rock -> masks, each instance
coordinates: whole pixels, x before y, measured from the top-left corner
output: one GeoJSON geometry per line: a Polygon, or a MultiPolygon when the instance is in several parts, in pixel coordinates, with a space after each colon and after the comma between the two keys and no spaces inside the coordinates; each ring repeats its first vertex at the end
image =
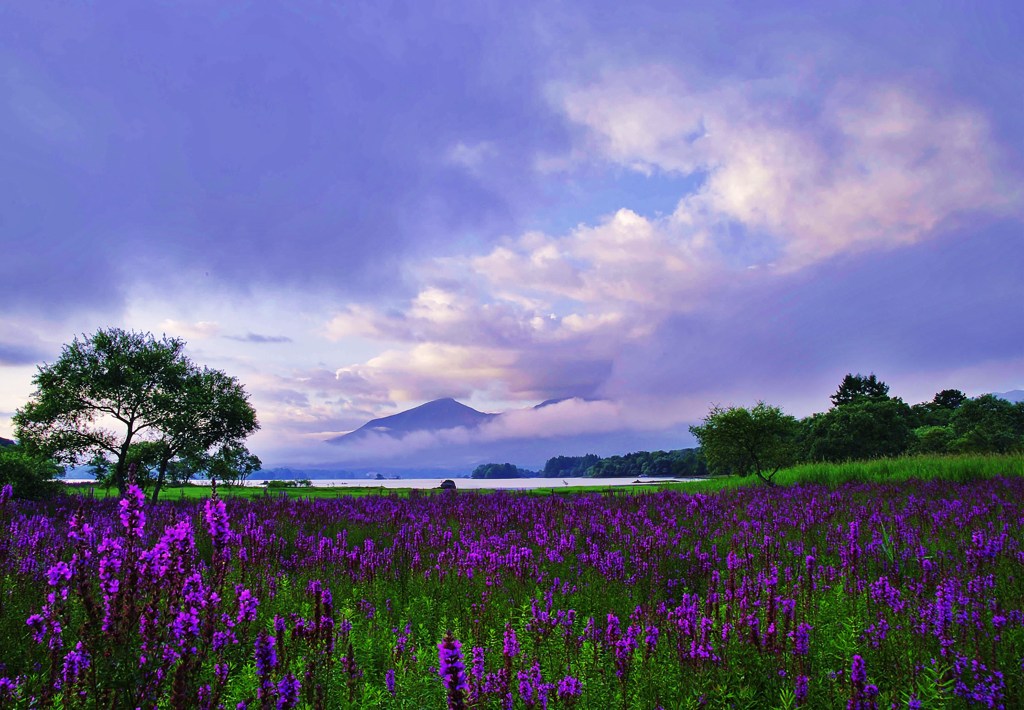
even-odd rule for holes
{"type": "Polygon", "coordinates": [[[439,487],[442,490],[456,490],[456,485],[454,481],[450,479],[445,479],[447,480],[442,481],[439,487]]]}

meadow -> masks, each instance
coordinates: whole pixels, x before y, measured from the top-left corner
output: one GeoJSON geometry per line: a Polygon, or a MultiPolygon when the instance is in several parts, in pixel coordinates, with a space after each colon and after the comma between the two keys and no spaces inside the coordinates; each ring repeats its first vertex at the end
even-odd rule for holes
{"type": "Polygon", "coordinates": [[[151,505],[133,487],[123,499],[75,496],[38,503],[0,499],[0,707],[478,708],[972,708],[1024,706],[1024,479],[1019,455],[970,464],[953,458],[916,470],[920,463],[874,462],[871,466],[782,472],[776,487],[721,480],[684,488],[607,493],[416,492],[296,499],[281,495],[170,499],[151,505]]]}

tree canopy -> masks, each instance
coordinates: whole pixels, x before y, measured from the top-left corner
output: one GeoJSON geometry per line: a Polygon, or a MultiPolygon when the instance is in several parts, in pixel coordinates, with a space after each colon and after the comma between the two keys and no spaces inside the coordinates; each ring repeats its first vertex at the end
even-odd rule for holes
{"type": "Polygon", "coordinates": [[[715,473],[732,473],[740,476],[755,475],[769,485],[778,470],[795,462],[797,458],[796,442],[799,425],[794,417],[785,414],[778,408],[759,401],[753,408],[713,406],[700,425],[690,427],[690,431],[697,437],[710,470],[715,473]]]}
{"type": "Polygon", "coordinates": [[[63,474],[63,468],[50,459],[13,442],[0,446],[0,487],[11,485],[15,498],[41,498],[53,493],[59,483],[56,479],[63,474]]]}
{"type": "Polygon", "coordinates": [[[189,461],[193,470],[203,467],[214,446],[237,446],[260,426],[242,385],[221,371],[198,367],[183,354],[185,343],[180,339],[112,328],[79,338],[67,345],[54,363],[41,365],[32,381],[36,389],[30,401],[14,415],[17,437],[30,448],[61,463],[74,464],[84,460],[103,461],[110,460],[111,481],[123,492],[129,463],[149,463],[157,469],[155,497],[172,460],[189,461]]]}
{"type": "Polygon", "coordinates": [[[866,377],[860,374],[854,375],[850,372],[843,379],[836,393],[831,396],[832,404],[837,407],[861,401],[883,401],[889,398],[888,395],[889,387],[872,373],[866,377]]]}

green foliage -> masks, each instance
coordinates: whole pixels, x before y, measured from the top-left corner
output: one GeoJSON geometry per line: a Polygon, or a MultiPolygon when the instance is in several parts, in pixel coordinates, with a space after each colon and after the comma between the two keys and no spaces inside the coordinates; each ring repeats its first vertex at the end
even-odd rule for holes
{"type": "Polygon", "coordinates": [[[155,480],[154,499],[176,459],[182,463],[172,473],[179,479],[202,467],[211,447],[238,447],[243,439],[260,427],[242,385],[222,372],[198,367],[183,355],[184,340],[164,337],[158,340],[151,334],[110,328],[67,344],[56,362],[41,366],[33,380],[36,390],[32,398],[13,418],[20,439],[42,454],[68,464],[88,460],[121,491],[125,488],[128,466],[132,463],[155,480]]]}
{"type": "Polygon", "coordinates": [[[150,334],[111,328],[66,345],[57,361],[40,367],[33,379],[36,390],[31,400],[15,414],[14,421],[19,439],[27,445],[63,463],[73,464],[85,457],[97,454],[109,454],[116,458],[114,477],[119,488],[123,488],[130,446],[138,438],[160,426],[174,393],[178,390],[187,371],[187,363],[182,353],[184,341],[173,338],[156,339],[150,334]]]}
{"type": "Polygon", "coordinates": [[[712,408],[701,424],[689,428],[698,439],[711,471],[717,473],[732,473],[743,477],[753,474],[768,484],[780,468],[790,465],[796,461],[799,424],[795,418],[785,414],[778,408],[759,402],[751,409],[736,407],[722,408],[718,406],[712,408]]]}
{"type": "Polygon", "coordinates": [[[625,477],[694,477],[708,475],[707,464],[699,449],[692,448],[672,451],[635,452],[621,456],[614,456],[602,459],[590,467],[586,474],[598,478],[625,477]]]}
{"type": "Polygon", "coordinates": [[[498,463],[490,463],[477,466],[470,476],[474,479],[504,479],[528,477],[532,476],[534,472],[519,468],[510,463],[496,464],[498,463]]]}
{"type": "Polygon", "coordinates": [[[868,376],[847,374],[841,383],[836,393],[831,396],[831,400],[836,407],[863,401],[882,401],[888,399],[889,386],[877,379],[876,375],[873,373],[868,376]]]}
{"type": "Polygon", "coordinates": [[[954,439],[951,445],[951,449],[962,452],[981,452],[1003,453],[1024,450],[1024,403],[1014,404],[1000,398],[988,394],[964,402],[956,410],[949,421],[954,439]]]}
{"type": "Polygon", "coordinates": [[[946,453],[950,450],[954,435],[950,427],[946,426],[922,426],[914,429],[909,451],[914,454],[937,454],[946,453]]]}
{"type": "Polygon", "coordinates": [[[207,458],[206,470],[208,477],[229,485],[242,485],[255,472],[261,470],[262,464],[258,457],[250,453],[246,447],[239,443],[230,443],[222,446],[211,456],[207,458]]]}
{"type": "Polygon", "coordinates": [[[900,399],[871,399],[863,398],[834,408],[823,414],[817,414],[805,421],[805,457],[810,460],[837,461],[864,459],[899,455],[907,451],[912,439],[912,432],[909,424],[910,408],[900,399]]]}
{"type": "Polygon", "coordinates": [[[11,485],[15,497],[35,499],[48,497],[59,490],[60,482],[56,479],[64,473],[63,467],[36,452],[17,445],[0,446],[0,486],[11,485]]]}
{"type": "Polygon", "coordinates": [[[564,478],[584,476],[589,468],[601,461],[601,457],[595,454],[587,454],[583,456],[557,456],[550,459],[546,462],[542,473],[543,477],[552,478],[560,477],[564,478]]]}
{"type": "Polygon", "coordinates": [[[926,426],[944,426],[948,425],[953,414],[968,398],[962,391],[953,389],[947,389],[936,394],[931,402],[916,404],[912,406],[914,426],[918,428],[926,426]]]}

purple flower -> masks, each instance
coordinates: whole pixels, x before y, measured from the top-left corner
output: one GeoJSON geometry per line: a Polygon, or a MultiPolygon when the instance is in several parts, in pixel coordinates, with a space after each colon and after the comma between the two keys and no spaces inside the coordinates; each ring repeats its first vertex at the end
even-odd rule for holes
{"type": "Polygon", "coordinates": [[[851,671],[851,681],[859,687],[863,685],[867,678],[865,662],[860,655],[854,655],[852,660],[851,671]]]}
{"type": "Polygon", "coordinates": [[[129,535],[141,538],[143,534],[146,517],[143,508],[145,497],[143,491],[134,483],[128,486],[124,497],[119,502],[119,514],[122,525],[127,530],[129,535]]]}
{"type": "Polygon", "coordinates": [[[516,657],[519,653],[519,643],[515,632],[510,623],[506,623],[503,642],[503,653],[506,659],[510,659],[516,657]]]}
{"type": "Polygon", "coordinates": [[[582,691],[582,685],[580,681],[574,677],[570,676],[566,676],[558,683],[557,694],[559,699],[564,701],[581,696],[582,691]]]}
{"type": "Polygon", "coordinates": [[[652,650],[656,647],[659,636],[659,630],[657,626],[648,626],[645,638],[645,642],[648,648],[652,650]]]}
{"type": "Polygon", "coordinates": [[[392,697],[395,697],[396,693],[395,683],[396,677],[395,669],[387,669],[385,676],[385,684],[388,691],[392,697]]]}
{"type": "Polygon", "coordinates": [[[83,671],[89,667],[90,663],[89,655],[83,649],[82,643],[78,641],[74,649],[65,656],[61,675],[62,687],[70,686],[75,683],[83,671]]]}
{"type": "Polygon", "coordinates": [[[276,638],[261,631],[257,636],[255,643],[254,654],[258,676],[264,679],[277,664],[276,647],[276,638]]]}
{"type": "Polygon", "coordinates": [[[287,673],[277,684],[278,699],[276,704],[277,710],[288,710],[295,707],[299,701],[299,694],[301,686],[300,681],[291,673],[287,673]]]}
{"type": "Polygon", "coordinates": [[[485,661],[485,649],[482,647],[474,647],[472,650],[472,674],[478,681],[484,677],[485,661]]]}
{"type": "Polygon", "coordinates": [[[808,684],[809,678],[805,675],[798,675],[795,680],[795,698],[798,705],[802,705],[806,701],[808,693],[808,684]]]}
{"type": "Polygon", "coordinates": [[[465,707],[463,700],[464,694],[469,691],[469,687],[461,650],[461,644],[449,631],[438,645],[439,659],[439,666],[438,673],[442,680],[447,691],[448,710],[461,709],[465,707]]]}
{"type": "Polygon", "coordinates": [[[239,592],[238,601],[238,610],[236,623],[250,622],[255,620],[259,601],[248,589],[243,589],[239,592]]]}
{"type": "Polygon", "coordinates": [[[224,546],[230,530],[227,511],[224,501],[218,498],[209,498],[204,505],[204,516],[209,534],[214,544],[214,548],[220,548],[224,546]]]}
{"type": "Polygon", "coordinates": [[[0,490],[0,507],[13,497],[13,489],[11,484],[5,484],[0,490]]]}
{"type": "Polygon", "coordinates": [[[797,655],[807,655],[809,651],[809,633],[813,627],[806,623],[800,623],[794,633],[794,653],[797,655]]]}

